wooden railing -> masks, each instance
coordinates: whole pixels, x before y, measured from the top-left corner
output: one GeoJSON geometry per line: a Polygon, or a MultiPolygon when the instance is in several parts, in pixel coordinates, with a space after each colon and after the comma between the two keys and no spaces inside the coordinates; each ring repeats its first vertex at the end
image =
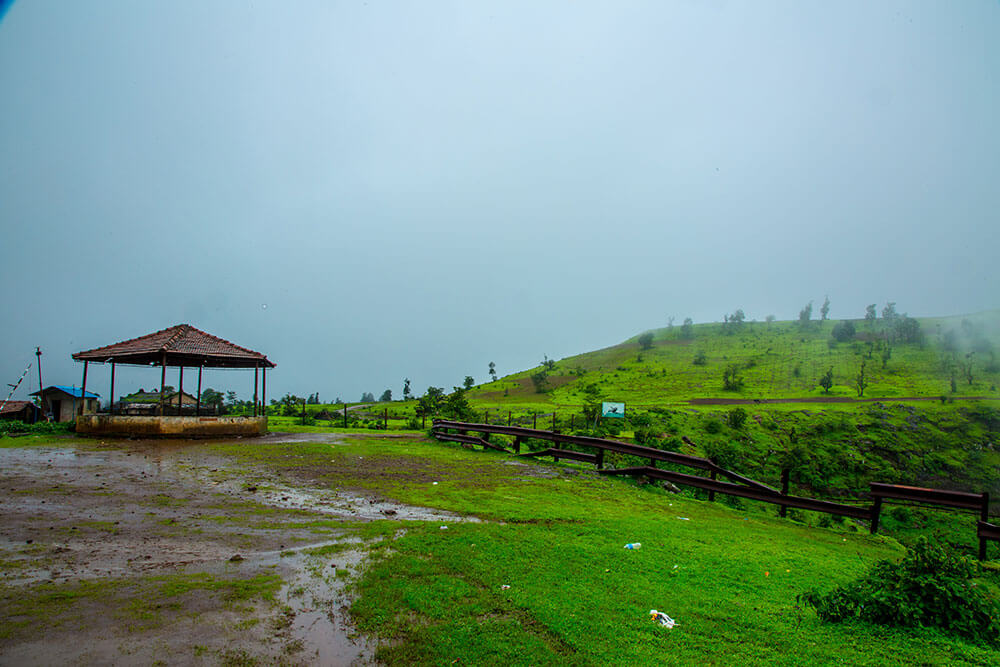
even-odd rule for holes
{"type": "Polygon", "coordinates": [[[989,495],[871,482],[870,487],[872,504],[867,507],[789,495],[788,490],[789,477],[788,470],[782,471],[780,491],[772,487],[720,466],[710,459],[613,440],[516,426],[434,419],[432,433],[438,440],[459,442],[465,445],[477,445],[526,457],[552,456],[555,460],[570,459],[594,464],[601,474],[640,477],[663,480],[708,491],[710,501],[718,493],[780,505],[780,515],[784,517],[788,507],[850,517],[868,521],[871,534],[877,533],[883,501],[888,500],[972,510],[980,512],[977,535],[979,539],[979,560],[985,560],[987,540],[1000,541],[1000,527],[988,523],[989,495]],[[605,452],[615,452],[648,460],[650,465],[605,469],[605,452]],[[558,445],[571,445],[597,450],[591,453],[555,447],[521,453],[521,445],[525,439],[543,440],[558,445]],[[707,477],[656,468],[657,461],[709,472],[707,477]],[[489,441],[491,433],[513,437],[513,451],[489,441]],[[468,435],[472,431],[481,436],[468,435]],[[718,476],[730,481],[719,481],[718,476]]]}

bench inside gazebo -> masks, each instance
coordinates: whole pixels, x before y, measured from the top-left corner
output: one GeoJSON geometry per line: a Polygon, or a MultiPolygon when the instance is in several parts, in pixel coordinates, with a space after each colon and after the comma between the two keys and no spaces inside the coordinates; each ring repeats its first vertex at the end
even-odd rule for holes
{"type": "Polygon", "coordinates": [[[89,363],[111,364],[111,405],[107,414],[88,415],[77,419],[77,433],[100,435],[151,436],[251,436],[264,434],[267,429],[267,419],[263,407],[266,403],[266,370],[276,366],[263,354],[247,349],[186,324],[181,324],[154,333],[106,346],[73,354],[71,358],[84,363],[82,389],[86,390],[89,363]],[[202,416],[201,396],[202,372],[203,368],[226,369],[254,369],[253,416],[202,416]],[[120,365],[161,367],[160,403],[155,415],[133,416],[114,414],[115,367],[120,365]],[[197,404],[194,416],[181,416],[181,405],[174,406],[164,401],[167,367],[179,368],[177,397],[184,395],[184,369],[198,369],[197,404]]]}

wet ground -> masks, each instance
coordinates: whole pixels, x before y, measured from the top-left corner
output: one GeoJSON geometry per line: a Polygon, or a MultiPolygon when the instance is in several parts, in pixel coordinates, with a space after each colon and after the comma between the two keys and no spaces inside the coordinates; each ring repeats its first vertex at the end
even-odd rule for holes
{"type": "MultiPolygon", "coordinates": [[[[364,491],[321,487],[277,478],[212,452],[211,443],[192,441],[70,441],[53,446],[0,448],[0,623],[0,664],[240,664],[255,659],[282,664],[366,664],[374,647],[354,633],[346,617],[345,583],[362,567],[367,546],[357,535],[359,523],[376,519],[448,521],[469,520],[444,512],[394,503],[364,491]],[[273,600],[239,596],[241,582],[272,582],[273,600]]],[[[270,436],[266,441],[277,445],[304,440],[339,446],[335,435],[270,436]]]]}

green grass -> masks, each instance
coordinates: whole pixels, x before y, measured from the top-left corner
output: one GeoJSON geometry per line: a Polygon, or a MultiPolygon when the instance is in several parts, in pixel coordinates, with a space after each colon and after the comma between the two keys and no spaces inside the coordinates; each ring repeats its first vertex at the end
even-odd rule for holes
{"type": "Polygon", "coordinates": [[[465,664],[766,664],[795,656],[796,664],[827,664],[832,655],[849,664],[993,664],[998,653],[929,631],[894,631],[862,625],[826,625],[795,599],[798,594],[817,587],[824,589],[857,577],[878,559],[899,557],[903,551],[895,540],[854,531],[849,523],[830,531],[774,517],[774,508],[751,503],[741,510],[595,476],[539,478],[505,464],[505,456],[427,445],[421,457],[468,472],[433,486],[415,484],[382,488],[382,492],[404,501],[478,515],[488,523],[410,526],[404,536],[384,546],[379,561],[365,571],[352,611],[361,628],[389,639],[378,656],[389,663],[448,664],[455,660],[465,664]],[[671,631],[655,625],[646,614],[652,607],[672,615],[680,624],[671,631]],[[642,549],[627,552],[624,543],[641,541],[642,549]]]}

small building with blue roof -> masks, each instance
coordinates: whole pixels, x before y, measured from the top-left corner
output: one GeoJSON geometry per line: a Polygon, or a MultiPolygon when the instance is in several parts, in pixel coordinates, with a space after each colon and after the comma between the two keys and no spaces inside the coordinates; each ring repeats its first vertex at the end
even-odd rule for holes
{"type": "Polygon", "coordinates": [[[51,417],[54,422],[75,421],[77,416],[96,414],[98,410],[100,395],[89,391],[83,392],[80,388],[61,385],[52,385],[30,395],[35,396],[40,396],[45,414],[51,417]]]}

